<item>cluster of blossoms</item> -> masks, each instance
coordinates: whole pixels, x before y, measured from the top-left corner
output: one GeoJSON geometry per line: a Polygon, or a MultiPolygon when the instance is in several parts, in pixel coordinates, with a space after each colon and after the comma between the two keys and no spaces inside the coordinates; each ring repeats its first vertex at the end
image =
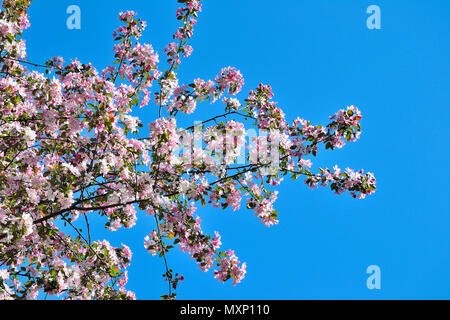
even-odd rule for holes
{"type": "MultiPolygon", "coordinates": [[[[197,98],[200,102],[205,100],[212,96],[216,93],[215,83],[211,80],[205,81],[199,78],[195,79],[193,85],[197,98]]],[[[212,101],[215,102],[215,100],[212,101]]]]}
{"type": "Polygon", "coordinates": [[[312,175],[307,178],[305,182],[310,188],[317,188],[319,184],[322,186],[327,186],[330,184],[331,189],[335,191],[336,194],[341,194],[349,190],[352,197],[362,199],[375,192],[376,188],[375,189],[376,180],[372,173],[364,174],[363,170],[356,172],[349,168],[347,168],[343,173],[336,165],[333,172],[329,169],[320,169],[320,174],[312,175]]]}
{"type": "MultiPolygon", "coordinates": [[[[134,299],[136,295],[126,289],[132,253],[126,245],[115,246],[107,241],[91,240],[89,219],[95,212],[106,219],[105,228],[111,231],[134,227],[139,209],[155,219],[155,227],[144,240],[144,247],[151,254],[165,259],[176,246],[191,257],[204,272],[214,269],[214,277],[223,282],[233,278],[233,286],[245,277],[246,264],[240,262],[233,250],[222,250],[222,236],[217,232],[212,236],[203,232],[197,211],[198,205],[240,210],[243,202],[265,226],[277,225],[279,219],[275,204],[278,194],[274,189],[287,175],[295,179],[303,175],[309,187],[328,186],[338,195],[349,191],[354,198],[362,198],[376,191],[374,176],[361,170],[319,169],[319,173],[311,172],[312,162],[307,156],[317,156],[320,144],[332,150],[360,138],[362,114],[354,106],[338,111],[326,127],[299,118],[288,124],[283,111],[272,99],[274,95],[270,86],[261,84],[242,102],[236,97],[244,85],[243,75],[233,67],[223,68],[213,80],[195,79],[192,84],[180,85],[176,73],[182,59],[193,52],[188,43],[202,5],[199,0],[178,0],[182,5],[175,14],[182,24],[173,37],[176,41],[166,47],[168,70],[158,71],[159,56],[150,45],[138,42],[147,23],[135,18],[137,13],[130,11],[119,14],[121,25],[114,33],[114,63],[99,73],[93,65],[74,60],[67,64],[61,57],[52,58],[44,65],[35,65],[23,60],[27,56],[21,32],[29,26],[27,11],[31,2],[24,0],[4,0],[0,16],[0,299],[35,299],[42,293],[69,299],[134,299]],[[179,128],[176,117],[179,112],[193,114],[205,100],[214,103],[222,97],[224,112],[189,128],[179,128]],[[160,116],[149,124],[147,139],[139,136],[146,128],[139,118],[131,115],[133,108],[150,104],[152,94],[160,116]],[[257,136],[254,129],[245,129],[247,120],[266,134],[257,136]],[[45,69],[45,73],[28,69],[29,65],[45,69]]],[[[173,299],[179,282],[185,279],[165,266],[169,293],[163,299],[173,299]]]]}
{"type": "Polygon", "coordinates": [[[240,71],[233,67],[228,67],[222,69],[220,73],[215,79],[219,86],[222,91],[228,90],[229,95],[233,95],[238,94],[241,90],[244,84],[244,79],[240,71]]]}
{"type": "Polygon", "coordinates": [[[161,91],[155,93],[155,103],[158,105],[162,106],[167,104],[174,93],[174,92],[178,87],[178,80],[175,73],[172,71],[166,73],[166,76],[160,80],[161,91]]]}
{"type": "Polygon", "coordinates": [[[140,103],[141,108],[149,104],[150,98],[150,89],[153,85],[153,81],[160,78],[161,72],[157,70],[157,64],[159,61],[159,56],[150,44],[142,44],[137,41],[141,36],[146,27],[146,22],[134,18],[137,14],[132,11],[128,11],[119,15],[119,20],[125,24],[114,31],[113,36],[116,41],[120,41],[114,47],[115,57],[118,64],[118,69],[112,66],[108,67],[104,70],[104,74],[112,75],[106,79],[115,82],[117,77],[120,76],[122,80],[126,78],[135,89],[130,98],[137,98],[133,101],[135,105],[139,102],[136,94],[138,90],[142,92],[143,96],[140,103]]]}
{"type": "Polygon", "coordinates": [[[187,90],[186,86],[180,86],[175,89],[174,93],[174,97],[172,100],[172,104],[167,106],[167,109],[170,113],[180,111],[184,113],[190,114],[194,113],[197,105],[197,101],[194,97],[190,95],[188,90],[187,90]]]}
{"type": "Polygon", "coordinates": [[[231,278],[233,279],[233,286],[240,282],[245,277],[246,271],[246,263],[243,263],[240,267],[239,264],[240,262],[235,254],[233,250],[229,250],[219,261],[218,265],[220,268],[220,270],[214,270],[214,277],[223,283],[231,278]]]}
{"type": "MultiPolygon", "coordinates": [[[[181,3],[185,3],[186,6],[177,9],[176,14],[177,19],[183,21],[183,26],[179,28],[172,38],[182,41],[191,38],[193,34],[193,27],[197,22],[196,18],[198,17],[198,13],[202,10],[201,0],[177,0],[181,3]]],[[[184,51],[182,46],[180,46],[180,51],[184,51]]]]}

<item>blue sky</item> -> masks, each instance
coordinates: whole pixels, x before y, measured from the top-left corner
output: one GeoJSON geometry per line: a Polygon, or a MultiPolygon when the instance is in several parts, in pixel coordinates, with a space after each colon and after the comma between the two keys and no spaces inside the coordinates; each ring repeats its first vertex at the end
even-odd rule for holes
{"type": "MultiPolygon", "coordinates": [[[[180,299],[450,299],[450,219],[448,183],[450,80],[450,2],[445,0],[419,1],[301,0],[269,1],[232,0],[218,1],[209,0],[204,2],[193,40],[194,54],[180,66],[179,78],[186,83],[196,78],[213,79],[222,67],[233,66],[241,70],[247,82],[240,99],[260,83],[271,84],[276,100],[291,120],[299,116],[318,124],[326,124],[329,116],[341,108],[354,104],[364,113],[362,139],[339,150],[320,153],[312,168],[337,165],[374,172],[378,183],[378,192],[365,200],[354,200],[348,195],[336,196],[328,189],[309,190],[300,180],[282,182],[277,208],[280,215],[280,225],[267,229],[246,209],[236,212],[201,208],[199,212],[206,232],[220,231],[224,249],[232,248],[248,266],[246,279],[236,287],[216,281],[211,272],[204,274],[186,254],[174,250],[168,257],[170,266],[186,278],[178,291],[180,299]],[[369,290],[366,286],[366,267],[377,264],[381,269],[381,290],[369,290]],[[373,4],[380,6],[382,30],[368,30],[366,8],[373,4]]],[[[117,13],[133,9],[150,25],[141,40],[152,44],[163,59],[163,50],[178,25],[175,17],[176,1],[100,0],[37,0],[30,11],[32,27],[25,33],[30,61],[40,63],[54,56],[62,56],[68,61],[76,56],[84,63],[91,62],[100,70],[112,62],[112,31],[118,26],[117,13]],[[66,8],[73,3],[81,8],[82,30],[68,30],[66,8]]],[[[99,228],[92,237],[111,239],[113,244],[127,243],[134,252],[128,288],[136,292],[138,299],[155,299],[167,289],[162,281],[163,261],[148,254],[143,247],[143,239],[154,227],[151,219],[140,213],[136,228],[111,234],[99,228]]],[[[186,123],[204,119],[223,110],[222,105],[205,103],[186,123]]],[[[135,112],[146,122],[152,121],[155,111],[151,107],[135,112]]],[[[102,222],[93,215],[92,221],[102,222]]]]}

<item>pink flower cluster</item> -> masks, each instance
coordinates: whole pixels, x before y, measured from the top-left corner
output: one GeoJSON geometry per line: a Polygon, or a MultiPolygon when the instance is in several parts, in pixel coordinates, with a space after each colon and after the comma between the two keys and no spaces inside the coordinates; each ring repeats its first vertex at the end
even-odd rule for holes
{"type": "Polygon", "coordinates": [[[343,173],[336,165],[333,172],[329,169],[320,169],[320,173],[309,177],[304,182],[311,188],[317,188],[319,184],[322,186],[330,185],[332,190],[334,190],[336,194],[341,194],[349,190],[352,197],[355,198],[363,199],[368,195],[373,194],[376,190],[376,180],[373,174],[369,172],[365,175],[363,170],[355,171],[347,167],[343,173]]]}
{"type": "Polygon", "coordinates": [[[228,90],[228,94],[233,95],[238,94],[241,90],[244,84],[244,79],[240,71],[233,67],[228,67],[222,69],[220,73],[215,79],[219,86],[220,90],[224,92],[228,90]]]}
{"type": "Polygon", "coordinates": [[[169,155],[178,147],[180,142],[180,138],[177,132],[176,122],[174,118],[168,119],[161,118],[163,119],[157,119],[149,125],[150,131],[150,144],[153,148],[160,155],[169,155]]]}
{"type": "Polygon", "coordinates": [[[285,114],[280,108],[276,106],[276,102],[271,101],[274,95],[273,95],[271,86],[267,85],[260,84],[255,90],[250,91],[249,97],[246,100],[247,105],[244,109],[249,115],[257,119],[258,127],[260,129],[277,129],[281,131],[285,131],[287,127],[285,119],[285,114]]]}
{"type": "Polygon", "coordinates": [[[215,278],[222,282],[224,282],[231,278],[233,279],[233,285],[239,284],[245,276],[246,272],[246,263],[242,263],[241,267],[239,264],[240,262],[236,256],[233,250],[229,250],[220,260],[218,264],[219,270],[215,270],[214,273],[215,278]]]}

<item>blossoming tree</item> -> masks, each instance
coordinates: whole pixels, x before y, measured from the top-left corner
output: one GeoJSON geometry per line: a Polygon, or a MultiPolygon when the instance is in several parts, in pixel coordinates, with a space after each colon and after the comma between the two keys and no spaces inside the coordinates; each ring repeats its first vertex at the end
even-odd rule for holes
{"type": "Polygon", "coordinates": [[[72,299],[134,299],[134,293],[126,289],[127,271],[132,254],[128,246],[114,247],[106,240],[96,241],[90,237],[89,217],[96,214],[106,217],[106,229],[133,228],[136,222],[136,211],[140,210],[154,218],[155,228],[144,240],[145,250],[164,259],[168,291],[162,299],[174,299],[177,286],[183,277],[170,270],[165,257],[175,246],[190,255],[204,272],[213,269],[213,276],[222,282],[230,280],[235,284],[243,279],[247,269],[232,250],[221,250],[221,237],[217,232],[213,235],[205,234],[195,213],[198,205],[239,210],[242,202],[267,226],[278,224],[278,214],[273,207],[278,193],[273,189],[287,176],[296,179],[303,176],[308,187],[329,186],[337,195],[348,191],[354,198],[362,198],[376,191],[373,174],[359,171],[324,168],[313,174],[308,156],[316,156],[320,146],[333,150],[359,138],[361,114],[355,106],[338,111],[324,127],[299,118],[288,124],[283,112],[273,100],[271,86],[262,84],[250,92],[247,99],[240,101],[235,97],[244,85],[243,75],[233,67],[224,68],[213,80],[194,79],[191,84],[180,84],[176,76],[182,59],[188,57],[193,49],[188,45],[201,7],[200,0],[177,0],[182,5],[175,14],[181,25],[165,49],[166,69],[159,67],[160,57],[149,44],[140,44],[139,39],[146,26],[132,11],[120,14],[121,25],[114,33],[114,64],[99,72],[90,64],[83,64],[76,60],[66,64],[59,56],[41,65],[28,62],[21,32],[29,26],[27,12],[30,0],[3,0],[0,23],[0,299],[34,299],[41,293],[72,299]],[[223,103],[223,112],[187,129],[177,126],[177,115],[194,113],[199,103],[223,103]],[[148,137],[141,137],[138,130],[144,126],[138,118],[131,115],[132,109],[146,106],[157,109],[159,116],[149,124],[148,137]],[[83,231],[73,225],[77,219],[86,222],[87,230],[83,231]],[[251,137],[247,146],[247,137],[251,129],[265,134],[251,137]]]}

